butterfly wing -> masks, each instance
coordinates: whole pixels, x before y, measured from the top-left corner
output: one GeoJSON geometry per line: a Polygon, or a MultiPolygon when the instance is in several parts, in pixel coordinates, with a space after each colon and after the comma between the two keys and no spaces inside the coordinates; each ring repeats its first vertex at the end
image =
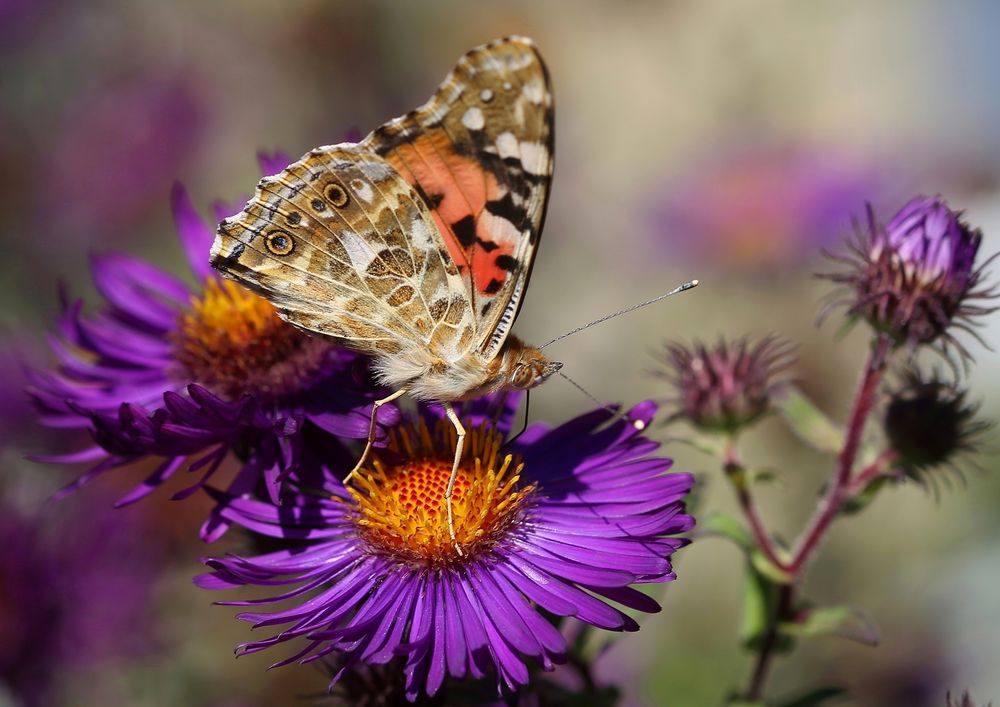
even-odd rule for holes
{"type": "Polygon", "coordinates": [[[425,105],[376,129],[362,141],[395,168],[406,182],[413,186],[430,209],[434,222],[466,283],[475,320],[474,346],[487,361],[493,358],[502,345],[517,314],[529,278],[544,219],[553,167],[553,101],[547,72],[535,45],[526,38],[509,37],[475,48],[465,55],[425,105]]]}
{"type": "Polygon", "coordinates": [[[425,202],[394,168],[364,145],[344,144],[315,149],[277,175],[262,179],[243,212],[221,222],[211,253],[211,264],[224,275],[238,281],[270,300],[282,318],[298,327],[330,338],[349,348],[377,356],[390,356],[413,346],[445,360],[457,360],[470,349],[474,340],[474,318],[465,284],[436,227],[425,202]]]}

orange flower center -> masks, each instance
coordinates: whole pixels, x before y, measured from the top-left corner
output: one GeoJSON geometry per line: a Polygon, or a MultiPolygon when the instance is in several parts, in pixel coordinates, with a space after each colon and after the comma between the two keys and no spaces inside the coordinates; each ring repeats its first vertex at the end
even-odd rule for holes
{"type": "Polygon", "coordinates": [[[274,397],[298,391],[316,380],[331,349],[330,344],[300,332],[279,318],[274,307],[267,301],[233,282],[208,277],[201,297],[194,297],[189,310],[183,314],[173,337],[176,358],[183,370],[183,376],[230,398],[237,398],[244,393],[274,397]]]}
{"type": "Polygon", "coordinates": [[[419,423],[391,430],[388,447],[359,476],[349,491],[357,503],[355,522],[361,535],[373,549],[408,561],[434,565],[451,564],[481,553],[492,547],[519,518],[527,500],[535,489],[534,485],[518,488],[523,464],[509,454],[500,459],[501,434],[485,425],[468,430],[452,496],[455,537],[453,542],[449,528],[445,493],[452,468],[457,437],[453,426],[446,420],[439,421],[432,432],[421,418],[419,423]],[[461,548],[461,555],[455,547],[456,541],[461,548]]]}

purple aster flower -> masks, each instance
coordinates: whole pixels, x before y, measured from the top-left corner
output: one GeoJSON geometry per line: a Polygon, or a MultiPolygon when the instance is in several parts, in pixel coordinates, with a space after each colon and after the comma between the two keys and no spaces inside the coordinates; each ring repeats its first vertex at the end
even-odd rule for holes
{"type": "Polygon", "coordinates": [[[788,381],[781,375],[794,361],[791,345],[770,335],[755,343],[745,338],[732,341],[720,339],[713,347],[696,342],[689,347],[679,343],[668,343],[662,356],[666,367],[656,375],[669,380],[677,392],[675,417],[685,419],[697,427],[731,434],[757,420],[770,410],[772,396],[776,389],[788,381]]]}
{"type": "MultiPolygon", "coordinates": [[[[32,371],[30,392],[44,424],[57,428],[90,430],[96,443],[74,454],[38,459],[66,463],[89,462],[93,464],[65,493],[114,468],[151,456],[162,458],[155,471],[118,502],[129,503],[150,493],[185,466],[202,478],[178,495],[187,495],[217,471],[232,451],[242,462],[230,489],[236,494],[252,490],[262,479],[273,501],[277,499],[279,481],[297,465],[305,436],[321,434],[355,438],[367,436],[371,403],[381,392],[371,384],[364,359],[302,333],[282,321],[268,302],[233,283],[219,278],[207,264],[213,234],[195,212],[186,193],[178,184],[172,193],[172,208],[181,240],[199,287],[193,290],[174,276],[131,256],[114,253],[94,257],[92,267],[94,282],[105,302],[97,314],[84,315],[82,302],[65,299],[51,347],[59,363],[53,371],[32,371]]],[[[214,519],[202,530],[207,538],[216,537],[226,526],[214,519]]],[[[396,413],[391,409],[382,422],[391,423],[396,413]]]]}
{"type": "Polygon", "coordinates": [[[969,355],[948,331],[953,327],[976,335],[970,326],[973,318],[994,310],[972,303],[977,299],[995,297],[995,292],[980,287],[984,274],[983,266],[976,268],[975,261],[981,242],[980,232],[967,226],[941,199],[921,196],[911,200],[884,226],[877,223],[872,208],[868,207],[868,233],[860,235],[857,243],[852,246],[853,257],[839,259],[850,266],[849,271],[827,275],[828,279],[845,284],[850,291],[846,299],[850,314],[863,317],[875,328],[886,333],[898,343],[912,346],[940,341],[953,346],[964,356],[969,355]]]}
{"type": "Polygon", "coordinates": [[[511,455],[501,451],[502,436],[490,422],[471,421],[454,497],[455,529],[461,555],[450,539],[443,494],[451,469],[455,437],[452,425],[430,414],[389,431],[389,444],[362,473],[356,487],[344,488],[335,472],[343,460],[321,460],[316,478],[288,496],[282,507],[247,498],[219,495],[222,516],[257,533],[287,542],[288,548],[259,556],[206,559],[214,571],[196,578],[200,586],[212,589],[290,586],[286,591],[254,600],[222,603],[256,607],[239,617],[259,627],[283,626],[276,635],[242,645],[241,653],[258,652],[294,639],[304,639],[297,652],[277,665],[339,655],[341,670],[402,659],[407,698],[436,694],[446,679],[495,675],[499,685],[514,690],[528,682],[530,661],[549,669],[566,657],[565,637],[542,615],[571,616],[586,624],[613,631],[636,631],[639,624],[608,601],[647,613],[660,610],[655,601],[628,585],[674,580],[669,556],[688,541],[673,536],[691,529],[694,520],[684,513],[684,498],[693,483],[689,474],[667,474],[671,460],[649,456],[659,446],[638,431],[650,421],[656,408],[648,402],[635,407],[624,420],[600,408],[553,429],[534,424],[511,445],[511,455]]]}

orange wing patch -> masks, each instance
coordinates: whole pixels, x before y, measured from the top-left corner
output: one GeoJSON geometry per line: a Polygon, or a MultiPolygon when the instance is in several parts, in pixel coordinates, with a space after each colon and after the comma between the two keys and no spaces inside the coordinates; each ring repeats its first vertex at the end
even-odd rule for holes
{"type": "Polygon", "coordinates": [[[498,239],[498,233],[489,229],[489,219],[483,217],[487,202],[501,200],[505,191],[497,182],[497,177],[484,170],[480,161],[457,154],[444,130],[432,130],[387,154],[386,158],[418,192],[431,209],[432,217],[445,239],[449,252],[465,277],[470,278],[474,295],[495,295],[510,273],[497,263],[507,264],[512,260],[520,233],[510,233],[506,241],[498,239]]]}

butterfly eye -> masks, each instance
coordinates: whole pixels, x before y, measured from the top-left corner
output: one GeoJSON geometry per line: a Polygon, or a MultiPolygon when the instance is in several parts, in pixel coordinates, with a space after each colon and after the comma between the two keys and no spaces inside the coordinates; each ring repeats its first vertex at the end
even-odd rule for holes
{"type": "Polygon", "coordinates": [[[325,194],[328,201],[336,208],[341,208],[347,205],[349,198],[347,193],[341,185],[335,183],[329,185],[326,189],[325,194]]]}
{"type": "Polygon", "coordinates": [[[280,230],[274,230],[267,234],[266,239],[267,248],[275,255],[283,256],[292,252],[294,245],[293,241],[289,234],[280,230]]]}
{"type": "Polygon", "coordinates": [[[517,388],[522,389],[528,388],[534,380],[534,376],[531,370],[528,366],[521,365],[515,368],[510,382],[517,388]]]}

